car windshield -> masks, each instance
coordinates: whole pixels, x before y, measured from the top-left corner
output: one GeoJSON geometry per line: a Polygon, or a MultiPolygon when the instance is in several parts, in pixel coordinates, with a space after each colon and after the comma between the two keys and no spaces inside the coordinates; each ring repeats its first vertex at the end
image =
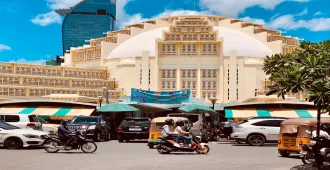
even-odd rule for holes
{"type": "Polygon", "coordinates": [[[94,124],[98,123],[98,117],[78,117],[74,118],[71,122],[72,123],[81,123],[94,124]]]}
{"type": "Polygon", "coordinates": [[[121,125],[124,126],[150,126],[150,122],[151,123],[149,120],[145,119],[126,119],[122,121],[121,125]]]}
{"type": "Polygon", "coordinates": [[[21,128],[5,123],[0,123],[0,128],[6,130],[10,130],[19,129],[21,128]]]}

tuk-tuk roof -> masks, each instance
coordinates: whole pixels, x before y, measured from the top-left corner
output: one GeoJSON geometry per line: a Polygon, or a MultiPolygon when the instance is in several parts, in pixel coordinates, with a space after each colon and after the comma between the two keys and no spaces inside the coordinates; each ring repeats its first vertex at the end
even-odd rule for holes
{"type": "Polygon", "coordinates": [[[187,118],[183,117],[158,117],[153,119],[152,118],[152,123],[161,122],[165,122],[166,119],[173,119],[175,123],[176,122],[180,120],[189,120],[187,118]]]}
{"type": "MultiPolygon", "coordinates": [[[[315,118],[296,118],[292,119],[289,119],[285,120],[280,124],[285,125],[304,125],[315,126],[317,122],[317,119],[315,118]]],[[[330,118],[321,118],[321,123],[330,123],[330,118]]]]}

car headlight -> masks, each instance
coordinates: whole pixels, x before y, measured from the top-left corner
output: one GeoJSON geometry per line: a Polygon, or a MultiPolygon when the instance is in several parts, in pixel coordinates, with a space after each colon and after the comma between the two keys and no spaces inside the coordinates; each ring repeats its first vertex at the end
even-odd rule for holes
{"type": "Polygon", "coordinates": [[[27,138],[39,138],[39,136],[37,135],[27,134],[23,134],[23,136],[25,136],[27,138]]]}
{"type": "Polygon", "coordinates": [[[94,125],[91,126],[87,129],[92,130],[93,130],[97,127],[94,125]]]}

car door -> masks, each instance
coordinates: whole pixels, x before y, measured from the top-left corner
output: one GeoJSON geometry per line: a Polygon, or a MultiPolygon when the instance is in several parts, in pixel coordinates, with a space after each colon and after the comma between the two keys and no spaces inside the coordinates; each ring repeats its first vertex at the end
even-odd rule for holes
{"type": "Polygon", "coordinates": [[[273,141],[277,141],[278,140],[278,136],[280,131],[280,126],[283,120],[269,120],[268,119],[267,124],[266,130],[269,137],[267,137],[267,140],[273,141]]]}

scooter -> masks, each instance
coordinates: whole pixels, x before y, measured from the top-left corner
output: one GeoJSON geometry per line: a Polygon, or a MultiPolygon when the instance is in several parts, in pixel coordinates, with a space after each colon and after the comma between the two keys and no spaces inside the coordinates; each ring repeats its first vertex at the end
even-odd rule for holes
{"type": "Polygon", "coordinates": [[[194,134],[190,133],[190,134],[192,137],[192,142],[191,146],[186,145],[179,141],[177,142],[172,139],[167,139],[161,138],[161,142],[160,143],[157,147],[157,151],[161,154],[168,154],[172,152],[195,152],[195,151],[199,154],[207,154],[210,150],[209,146],[205,143],[200,142],[200,140],[194,134]]]}

